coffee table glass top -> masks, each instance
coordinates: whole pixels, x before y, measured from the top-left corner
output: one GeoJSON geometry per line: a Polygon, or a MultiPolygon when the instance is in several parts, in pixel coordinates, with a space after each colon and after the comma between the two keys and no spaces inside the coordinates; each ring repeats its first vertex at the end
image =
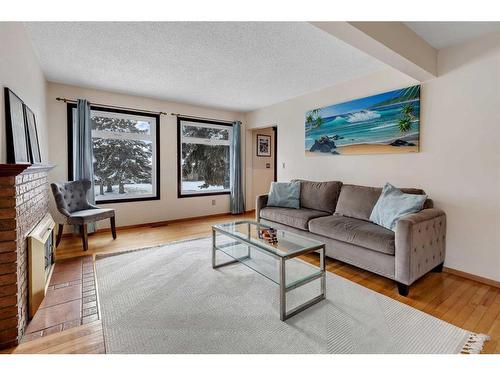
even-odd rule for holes
{"type": "Polygon", "coordinates": [[[258,223],[254,221],[236,221],[214,225],[213,228],[230,236],[235,237],[254,246],[280,257],[293,257],[298,255],[313,248],[320,248],[324,245],[320,242],[297,234],[282,230],[277,229],[276,234],[277,244],[271,244],[265,239],[258,238],[260,229],[268,229],[273,227],[267,225],[258,223]]]}

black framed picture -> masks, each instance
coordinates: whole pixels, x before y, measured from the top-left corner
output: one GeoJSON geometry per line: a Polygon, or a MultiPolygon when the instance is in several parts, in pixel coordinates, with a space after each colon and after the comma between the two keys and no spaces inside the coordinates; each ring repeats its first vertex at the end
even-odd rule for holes
{"type": "Polygon", "coordinates": [[[259,134],[257,134],[257,156],[264,157],[270,157],[271,155],[271,136],[259,134]]]}
{"type": "Polygon", "coordinates": [[[29,149],[31,161],[33,163],[41,163],[41,157],[38,136],[36,126],[36,121],[35,116],[32,110],[28,106],[24,105],[24,112],[25,116],[26,126],[28,137],[29,149]]]}
{"type": "Polygon", "coordinates": [[[14,93],[9,88],[4,88],[5,100],[6,128],[7,163],[30,164],[29,146],[28,144],[26,127],[24,114],[23,101],[14,93]]]}

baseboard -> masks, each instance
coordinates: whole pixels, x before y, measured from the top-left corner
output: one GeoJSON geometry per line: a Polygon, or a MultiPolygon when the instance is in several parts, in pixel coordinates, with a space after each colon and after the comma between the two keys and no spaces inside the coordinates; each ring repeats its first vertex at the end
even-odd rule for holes
{"type": "Polygon", "coordinates": [[[500,282],[495,280],[490,279],[480,276],[472,274],[462,271],[451,268],[445,267],[443,267],[443,271],[448,273],[468,279],[482,283],[491,286],[498,288],[500,288],[500,282]]]}
{"type": "MultiPolygon", "coordinates": [[[[214,214],[208,215],[198,216],[176,219],[162,221],[137,224],[121,226],[117,226],[117,229],[127,229],[142,228],[147,227],[152,228],[166,226],[170,224],[178,223],[183,222],[195,220],[211,219],[212,218],[223,217],[231,215],[230,211],[225,213],[214,214]]],[[[112,228],[100,228],[102,229],[97,229],[94,233],[110,232],[112,228]]],[[[73,233],[64,233],[63,237],[73,236],[73,233]]],[[[256,210],[245,211],[245,214],[250,214],[256,210]]]]}

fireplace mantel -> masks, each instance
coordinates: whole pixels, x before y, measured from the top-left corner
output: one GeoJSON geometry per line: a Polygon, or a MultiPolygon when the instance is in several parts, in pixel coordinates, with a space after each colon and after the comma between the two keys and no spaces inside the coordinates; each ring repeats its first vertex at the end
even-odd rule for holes
{"type": "Polygon", "coordinates": [[[0,164],[0,177],[16,176],[24,172],[28,173],[47,172],[54,168],[54,165],[44,164],[0,164]]]}
{"type": "Polygon", "coordinates": [[[49,192],[47,180],[48,172],[55,166],[46,164],[0,164],[0,305],[0,349],[17,344],[23,335],[28,319],[28,261],[27,236],[40,221],[49,212],[49,192]]]}

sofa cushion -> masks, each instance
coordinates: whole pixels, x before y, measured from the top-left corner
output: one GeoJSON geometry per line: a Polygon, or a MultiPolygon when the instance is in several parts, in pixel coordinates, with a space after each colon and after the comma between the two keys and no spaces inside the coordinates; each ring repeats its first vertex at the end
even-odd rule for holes
{"type": "Polygon", "coordinates": [[[386,254],[395,255],[395,233],[392,231],[372,223],[363,220],[335,215],[330,216],[317,218],[310,220],[308,226],[310,232],[330,238],[353,244],[386,254]]]}
{"type": "Polygon", "coordinates": [[[331,181],[321,182],[302,180],[293,180],[300,182],[301,186],[300,197],[300,207],[306,208],[334,213],[342,184],[340,181],[331,181]]]}
{"type": "MultiPolygon", "coordinates": [[[[355,185],[344,184],[342,185],[335,212],[335,214],[359,219],[369,221],[371,213],[382,192],[382,188],[376,187],[370,187],[355,185]]],[[[402,188],[401,191],[408,194],[417,194],[421,195],[425,194],[423,190],[412,188],[402,188]]]]}
{"type": "Polygon", "coordinates": [[[115,209],[110,209],[100,208],[98,209],[89,209],[77,211],[72,212],[67,220],[68,224],[81,225],[86,223],[93,222],[113,217],[115,216],[115,209]]]}
{"type": "Polygon", "coordinates": [[[307,209],[303,208],[299,209],[284,208],[278,207],[264,207],[260,212],[260,217],[270,221],[276,222],[293,227],[298,229],[307,230],[308,228],[308,223],[311,219],[323,216],[330,216],[330,214],[326,212],[317,210],[307,209]]]}
{"type": "Polygon", "coordinates": [[[267,205],[270,206],[291,208],[300,209],[300,183],[296,182],[272,182],[270,190],[268,197],[267,205]]]}

